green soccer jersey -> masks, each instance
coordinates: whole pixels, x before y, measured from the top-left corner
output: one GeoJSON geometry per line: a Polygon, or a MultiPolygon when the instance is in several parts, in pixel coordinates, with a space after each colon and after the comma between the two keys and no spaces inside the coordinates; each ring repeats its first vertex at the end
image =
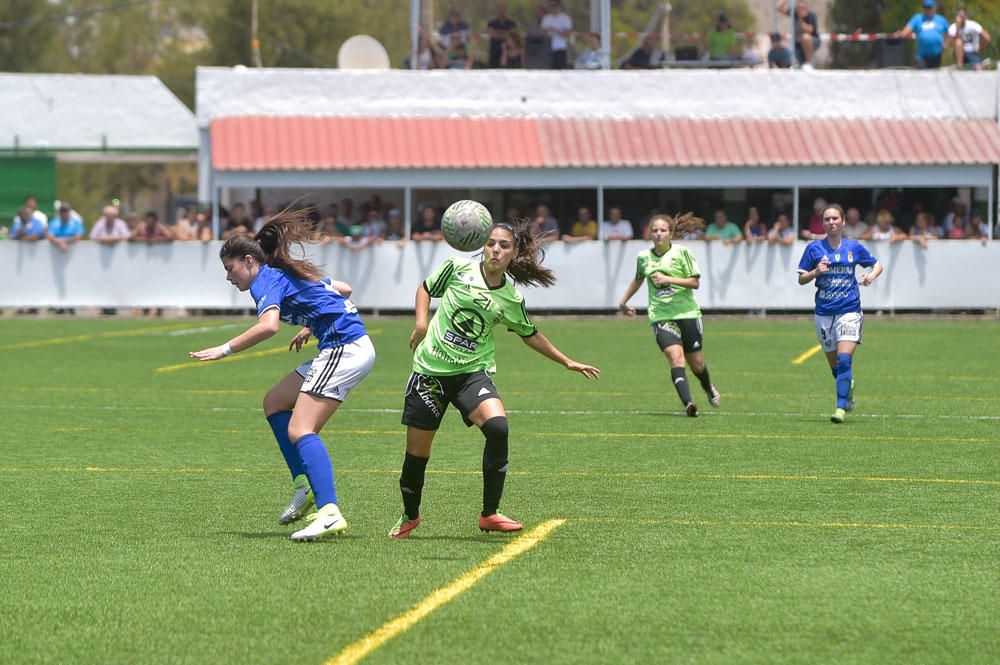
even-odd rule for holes
{"type": "Polygon", "coordinates": [[[423,283],[432,298],[441,298],[440,306],[430,321],[427,333],[414,353],[413,371],[424,375],[445,376],[482,371],[495,373],[495,346],[492,327],[500,323],[523,338],[537,332],[526,313],[523,297],[506,277],[500,286],[491,287],[486,283],[480,262],[462,257],[451,257],[444,262],[423,283]]]}
{"type": "Polygon", "coordinates": [[[673,243],[668,251],[662,255],[657,255],[652,248],[639,253],[637,259],[636,278],[646,281],[648,287],[649,317],[651,322],[699,318],[701,313],[692,289],[671,285],[657,287],[650,278],[656,272],[677,278],[700,277],[699,269],[692,253],[685,247],[673,243]]]}

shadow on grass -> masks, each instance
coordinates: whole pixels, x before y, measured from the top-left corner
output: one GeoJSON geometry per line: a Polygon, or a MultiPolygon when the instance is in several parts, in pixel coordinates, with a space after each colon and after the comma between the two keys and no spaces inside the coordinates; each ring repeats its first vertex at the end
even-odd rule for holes
{"type": "MultiPolygon", "coordinates": [[[[221,531],[213,533],[216,535],[224,535],[241,537],[247,539],[263,540],[278,539],[290,540],[291,532],[278,532],[274,531],[258,532],[221,531]]],[[[321,543],[326,542],[335,542],[341,540],[359,540],[363,538],[361,535],[348,533],[331,536],[314,541],[308,541],[321,543]]]]}

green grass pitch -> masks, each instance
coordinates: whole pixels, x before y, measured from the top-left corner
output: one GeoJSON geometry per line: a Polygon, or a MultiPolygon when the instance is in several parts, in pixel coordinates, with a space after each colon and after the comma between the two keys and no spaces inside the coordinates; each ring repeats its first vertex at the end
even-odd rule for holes
{"type": "MultiPolygon", "coordinates": [[[[591,383],[532,352],[512,335],[499,332],[497,381],[511,418],[511,470],[502,509],[532,527],[554,518],[567,520],[543,540],[368,655],[365,663],[994,663],[1000,655],[1000,322],[987,320],[886,320],[870,315],[855,363],[858,408],[843,425],[832,425],[835,385],[820,353],[797,365],[791,362],[816,344],[811,319],[705,319],[705,354],[724,404],[714,411],[691,376],[703,417],[684,418],[665,363],[642,320],[539,320],[541,329],[569,356],[602,367],[602,380],[591,383]]],[[[425,522],[410,541],[392,542],[385,535],[400,513],[397,479],[404,448],[400,395],[409,371],[408,319],[368,320],[379,357],[375,368],[322,433],[334,460],[340,504],[351,527],[343,537],[314,544],[293,544],[276,520],[290,490],[284,466],[259,408],[265,390],[303,358],[280,351],[295,331],[288,329],[258,349],[218,363],[187,366],[186,352],[220,343],[249,325],[250,320],[6,320],[0,322],[0,517],[0,663],[322,663],[484,562],[514,539],[474,528],[481,498],[481,437],[451,413],[436,442],[425,492],[425,522]]]]}

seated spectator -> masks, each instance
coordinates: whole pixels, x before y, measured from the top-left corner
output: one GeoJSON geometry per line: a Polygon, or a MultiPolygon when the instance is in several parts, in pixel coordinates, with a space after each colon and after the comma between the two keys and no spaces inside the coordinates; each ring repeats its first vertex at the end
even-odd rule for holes
{"type": "Polygon", "coordinates": [[[168,242],[172,240],[169,230],[159,221],[158,214],[153,211],[148,211],[143,222],[137,225],[130,238],[131,241],[143,241],[149,244],[168,242]]]}
{"type": "Polygon", "coordinates": [[[584,37],[586,42],[586,46],[578,55],[574,63],[574,69],[594,70],[601,69],[602,64],[601,57],[601,50],[600,35],[597,33],[586,33],[584,37]]]}
{"type": "Polygon", "coordinates": [[[130,238],[131,234],[126,223],[118,217],[118,210],[117,206],[111,205],[106,205],[103,209],[103,214],[95,223],[90,232],[89,239],[98,242],[108,244],[113,244],[130,238]]]}
{"type": "Polygon", "coordinates": [[[415,241],[439,241],[443,240],[439,216],[435,207],[430,205],[425,205],[420,211],[417,223],[413,227],[411,233],[411,239],[415,241]]]}
{"type": "Polygon", "coordinates": [[[810,216],[807,227],[801,231],[801,238],[805,240],[816,240],[826,238],[826,233],[821,216],[823,210],[827,207],[827,203],[825,199],[821,197],[817,197],[814,201],[813,206],[813,212],[810,216]]]}
{"type": "MultiPolygon", "coordinates": [[[[558,224],[555,219],[545,214],[540,214],[535,216],[531,224],[531,233],[537,238],[540,243],[549,243],[559,239],[559,231],[558,224]]],[[[539,206],[539,210],[546,207],[539,206]]]]}
{"type": "Polygon", "coordinates": [[[945,237],[948,239],[966,239],[969,235],[970,230],[969,225],[962,216],[956,216],[953,220],[951,226],[947,231],[945,237]]]}
{"type": "Polygon", "coordinates": [[[714,28],[707,33],[706,40],[706,48],[709,59],[717,61],[728,61],[737,59],[736,36],[725,13],[719,13],[714,28]]]}
{"type": "Polygon", "coordinates": [[[470,70],[473,68],[473,59],[465,41],[456,33],[451,36],[450,44],[447,51],[447,69],[470,70]]]}
{"type": "Polygon", "coordinates": [[[251,230],[252,224],[246,214],[245,209],[242,203],[235,203],[229,211],[228,221],[224,225],[221,239],[225,240],[239,233],[246,233],[251,230]]]}
{"type": "Polygon", "coordinates": [[[465,19],[457,7],[450,7],[445,23],[442,24],[438,32],[439,38],[441,43],[446,49],[450,49],[454,40],[458,39],[464,44],[471,37],[471,32],[469,24],[465,19]]]}
{"type": "Polygon", "coordinates": [[[728,220],[725,210],[720,208],[715,211],[713,217],[713,221],[705,228],[704,237],[705,241],[719,240],[721,239],[724,245],[732,245],[739,244],[743,239],[743,234],[738,226],[734,223],[728,220]]]}
{"type": "Polygon", "coordinates": [[[631,222],[622,218],[621,208],[613,207],[608,212],[608,219],[602,225],[602,236],[605,241],[610,241],[615,240],[624,241],[631,240],[634,235],[634,231],[631,222]]]}
{"type": "Polygon", "coordinates": [[[33,242],[47,238],[47,232],[45,224],[35,215],[30,207],[24,206],[19,210],[17,215],[14,217],[9,235],[11,240],[16,240],[33,242]]]}
{"type": "Polygon", "coordinates": [[[416,69],[427,70],[441,68],[442,64],[442,55],[440,50],[430,37],[428,33],[425,29],[421,29],[418,35],[418,39],[416,69]]]}
{"type": "Polygon", "coordinates": [[[803,69],[811,69],[813,57],[820,44],[818,21],[815,13],[809,10],[807,0],[796,0],[793,7],[789,6],[788,0],[778,0],[776,7],[779,12],[788,14],[792,19],[794,38],[794,45],[797,61],[803,69]]]}
{"type": "Polygon", "coordinates": [[[950,205],[949,210],[943,219],[942,224],[943,230],[947,233],[951,228],[957,218],[961,218],[965,222],[969,222],[969,212],[964,200],[959,197],[954,197],[950,205]]]}
{"type": "Polygon", "coordinates": [[[632,52],[628,59],[622,65],[622,69],[649,69],[661,66],[662,55],[656,47],[657,41],[659,37],[658,33],[649,32],[644,37],[641,46],[632,52]]]}
{"type": "Polygon", "coordinates": [[[909,233],[909,238],[919,243],[922,248],[926,249],[928,245],[928,241],[937,240],[939,237],[933,226],[933,218],[929,213],[921,212],[917,216],[913,226],[909,233]]]}
{"type": "Polygon", "coordinates": [[[981,235],[986,238],[990,238],[990,226],[983,219],[983,214],[977,209],[973,209],[971,213],[970,223],[970,227],[978,228],[981,235]]]}
{"type": "Polygon", "coordinates": [[[843,237],[850,239],[859,240],[866,231],[870,228],[869,225],[862,221],[859,210],[855,207],[850,207],[845,212],[845,222],[842,231],[843,237]]]}
{"type": "Polygon", "coordinates": [[[768,68],[791,68],[792,55],[790,50],[782,44],[782,34],[775,32],[770,34],[771,46],[767,56],[768,64],[768,68]]]}
{"type": "Polygon", "coordinates": [[[982,52],[991,42],[991,36],[978,22],[968,19],[965,8],[960,8],[956,11],[955,22],[948,27],[947,36],[948,41],[954,45],[955,61],[958,68],[968,67],[980,72],[983,68],[983,61],[982,52]]]}
{"type": "Polygon", "coordinates": [[[387,224],[382,218],[380,208],[372,207],[368,209],[365,223],[362,226],[364,237],[376,240],[381,240],[385,239],[387,228],[387,224]]]}
{"type": "Polygon", "coordinates": [[[501,58],[504,50],[504,46],[510,37],[517,32],[517,23],[508,16],[508,10],[506,2],[500,2],[497,6],[496,16],[487,22],[487,26],[489,37],[489,68],[503,67],[510,68],[519,68],[523,66],[523,39],[520,39],[522,50],[518,57],[522,58],[519,64],[502,64],[501,58]]]}
{"type": "Polygon", "coordinates": [[[520,69],[524,68],[524,64],[525,46],[523,37],[518,31],[514,30],[509,32],[501,46],[501,55],[499,63],[502,68],[520,69]]]}
{"type": "Polygon", "coordinates": [[[756,207],[749,207],[748,214],[744,227],[744,234],[745,240],[749,243],[755,243],[766,242],[768,239],[768,231],[766,223],[763,222],[756,207]]]}
{"type": "Polygon", "coordinates": [[[127,227],[129,231],[130,237],[134,235],[140,225],[140,220],[137,212],[131,211],[125,216],[125,222],[127,227]]]}
{"type": "Polygon", "coordinates": [[[568,40],[573,31],[572,19],[563,11],[561,0],[547,0],[548,12],[539,20],[539,29],[549,36],[553,69],[566,69],[568,62],[567,54],[568,40]]]}
{"type": "Polygon", "coordinates": [[[74,243],[82,239],[84,235],[84,224],[82,218],[74,211],[68,203],[62,202],[59,206],[56,217],[50,222],[47,234],[48,239],[63,252],[67,252],[70,244],[74,243]]]}
{"type": "Polygon", "coordinates": [[[389,241],[396,242],[398,247],[404,247],[406,240],[405,230],[401,213],[397,208],[391,208],[387,214],[387,230],[385,240],[389,241]]]}
{"type": "Polygon", "coordinates": [[[767,239],[770,244],[780,244],[786,246],[790,246],[795,242],[796,236],[794,229],[791,228],[790,219],[786,213],[779,213],[776,218],[774,225],[768,233],[767,239]]]}
{"type": "Polygon", "coordinates": [[[581,207],[578,211],[578,215],[577,219],[573,224],[569,233],[562,236],[563,241],[571,244],[576,243],[595,240],[598,234],[598,226],[596,221],[592,217],[589,208],[585,207],[581,207]]]}
{"type": "Polygon", "coordinates": [[[376,236],[369,236],[365,234],[365,229],[363,225],[352,225],[349,230],[349,235],[340,242],[352,252],[360,251],[380,241],[380,238],[376,236]]]}
{"type": "Polygon", "coordinates": [[[986,233],[984,234],[982,229],[982,225],[973,218],[966,226],[964,239],[969,240],[979,240],[985,246],[989,238],[988,228],[986,233]]]}
{"type": "Polygon", "coordinates": [[[892,214],[887,210],[881,210],[876,214],[875,225],[862,235],[861,240],[887,240],[891,242],[895,242],[909,238],[907,234],[894,225],[894,219],[892,214]]]}

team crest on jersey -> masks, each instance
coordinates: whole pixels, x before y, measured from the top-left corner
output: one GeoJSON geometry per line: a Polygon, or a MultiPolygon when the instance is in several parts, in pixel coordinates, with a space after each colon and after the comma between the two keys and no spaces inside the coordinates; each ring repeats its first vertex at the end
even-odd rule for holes
{"type": "Polygon", "coordinates": [[[853,263],[853,258],[852,253],[853,252],[849,251],[847,253],[847,262],[849,263],[853,263]]]}
{"type": "Polygon", "coordinates": [[[834,260],[835,262],[839,262],[840,260],[840,255],[839,253],[835,253],[834,256],[834,260]]]}

